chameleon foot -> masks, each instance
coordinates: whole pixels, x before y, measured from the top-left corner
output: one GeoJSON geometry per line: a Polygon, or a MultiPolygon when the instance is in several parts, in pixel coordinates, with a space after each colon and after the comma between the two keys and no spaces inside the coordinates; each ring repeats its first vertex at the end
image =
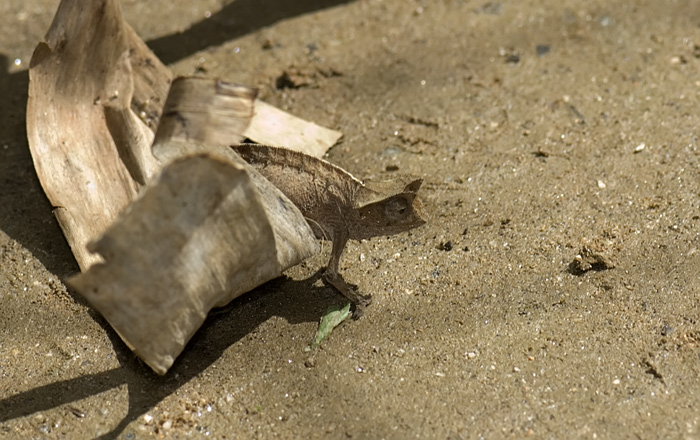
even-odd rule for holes
{"type": "Polygon", "coordinates": [[[324,282],[331,285],[349,300],[350,300],[354,307],[353,317],[356,319],[362,316],[365,307],[371,303],[371,295],[363,296],[356,291],[344,280],[340,274],[336,273],[328,273],[328,272],[323,275],[324,282]]]}

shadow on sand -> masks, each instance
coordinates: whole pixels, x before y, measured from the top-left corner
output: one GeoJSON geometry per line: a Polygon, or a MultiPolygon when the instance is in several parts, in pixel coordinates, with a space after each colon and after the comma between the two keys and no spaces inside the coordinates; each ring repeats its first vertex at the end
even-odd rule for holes
{"type": "Polygon", "coordinates": [[[221,312],[209,317],[165,376],[157,376],[128,349],[104,319],[97,319],[109,336],[120,364],[118,368],[49,384],[0,400],[0,423],[19,417],[23,417],[83,399],[126,384],[129,397],[129,411],[111,431],[99,437],[104,440],[117,438],[129,424],[158,404],[162,400],[194,378],[216,361],[226,349],[254,330],[262,323],[275,316],[280,317],[293,324],[318,321],[323,312],[331,305],[342,301],[330,288],[313,286],[321,274],[320,269],[313,277],[300,281],[281,278],[274,280],[235,300],[221,312]]]}

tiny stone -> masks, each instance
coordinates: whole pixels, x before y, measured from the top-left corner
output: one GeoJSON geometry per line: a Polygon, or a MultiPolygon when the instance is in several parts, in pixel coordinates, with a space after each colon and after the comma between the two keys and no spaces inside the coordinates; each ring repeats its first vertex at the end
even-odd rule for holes
{"type": "Polygon", "coordinates": [[[520,62],[520,58],[519,54],[511,54],[506,58],[506,62],[509,63],[516,64],[520,62]]]}

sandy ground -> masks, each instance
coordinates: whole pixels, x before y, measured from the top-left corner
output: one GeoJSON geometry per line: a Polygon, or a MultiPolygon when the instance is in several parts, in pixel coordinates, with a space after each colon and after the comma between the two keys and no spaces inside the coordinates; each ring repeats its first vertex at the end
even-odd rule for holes
{"type": "Polygon", "coordinates": [[[375,299],[363,318],[341,325],[316,353],[305,352],[325,308],[343,301],[314,277],[330,250],[234,302],[230,308],[208,320],[167,375],[160,378],[138,361],[99,315],[61,281],[78,270],[35,175],[24,129],[28,64],[34,46],[47,32],[57,0],[4,0],[0,5],[0,97],[0,405],[0,438],[69,439],[213,438],[461,439],[538,438],[700,438],[700,366],[700,185],[697,129],[700,125],[700,4],[693,0],[627,1],[526,0],[493,2],[462,0],[252,1],[123,1],[127,21],[178,74],[204,74],[260,87],[263,98],[297,115],[345,132],[344,142],[332,149],[328,159],[360,177],[389,177],[397,172],[424,176],[423,197],[431,218],[428,226],[394,237],[351,244],[340,267],[346,278],[375,299]],[[277,83],[285,72],[293,81],[277,83]]]}

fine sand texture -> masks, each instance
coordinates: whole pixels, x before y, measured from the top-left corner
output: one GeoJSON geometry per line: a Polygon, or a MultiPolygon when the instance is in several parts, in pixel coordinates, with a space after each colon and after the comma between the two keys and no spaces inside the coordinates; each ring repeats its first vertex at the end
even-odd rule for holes
{"type": "Polygon", "coordinates": [[[700,4],[692,0],[583,1],[565,0],[297,0],[123,0],[124,17],[176,75],[204,75],[260,88],[260,98],[295,115],[345,133],[325,158],[361,178],[381,179],[408,173],[425,179],[420,192],[429,222],[424,226],[399,235],[349,243],[339,271],[374,301],[361,319],[343,322],[316,351],[306,352],[326,308],[345,301],[318,278],[331,252],[326,242],[321,253],[210,316],[165,377],[157,376],[128,349],[108,323],[63,281],[79,271],[33,169],[25,128],[29,62],[34,48],[48,31],[58,0],[3,0],[0,4],[0,312],[0,439],[240,439],[409,439],[598,438],[639,439],[700,437],[700,156],[700,4]]]}

